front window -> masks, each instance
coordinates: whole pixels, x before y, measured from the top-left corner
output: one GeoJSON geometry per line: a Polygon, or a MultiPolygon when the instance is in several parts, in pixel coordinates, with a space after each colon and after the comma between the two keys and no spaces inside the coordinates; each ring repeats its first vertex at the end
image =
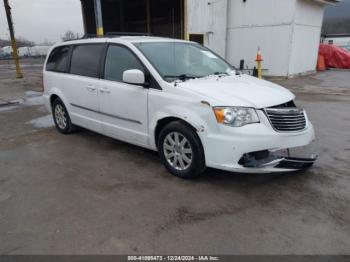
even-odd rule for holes
{"type": "Polygon", "coordinates": [[[181,42],[153,42],[151,43],[137,43],[135,45],[146,57],[166,81],[171,82],[178,79],[197,78],[217,74],[226,74],[234,68],[221,58],[206,48],[198,44],[181,42]]]}
{"type": "Polygon", "coordinates": [[[133,53],[125,47],[117,45],[110,45],[107,52],[105,66],[104,78],[107,80],[117,81],[122,82],[123,76],[124,71],[132,69],[138,69],[144,72],[145,71],[143,66],[133,53]]]}

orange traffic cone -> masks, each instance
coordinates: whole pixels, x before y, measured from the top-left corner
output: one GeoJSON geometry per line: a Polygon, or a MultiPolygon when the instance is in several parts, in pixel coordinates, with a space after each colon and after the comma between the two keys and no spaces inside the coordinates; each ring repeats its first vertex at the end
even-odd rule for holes
{"type": "Polygon", "coordinates": [[[257,64],[258,78],[261,79],[262,79],[262,64],[263,58],[262,60],[262,55],[261,50],[259,45],[256,59],[257,64]]]}
{"type": "Polygon", "coordinates": [[[262,56],[261,50],[259,45],[256,59],[256,62],[262,62],[263,61],[262,56]]]}
{"type": "Polygon", "coordinates": [[[317,64],[317,71],[324,71],[326,70],[325,59],[323,55],[319,55],[318,57],[317,64]]]}

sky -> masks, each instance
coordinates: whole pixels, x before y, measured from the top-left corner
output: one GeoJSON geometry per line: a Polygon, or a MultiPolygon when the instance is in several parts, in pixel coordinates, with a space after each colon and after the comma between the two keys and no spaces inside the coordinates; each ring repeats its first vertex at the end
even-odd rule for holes
{"type": "MultiPolygon", "coordinates": [[[[62,36],[67,30],[71,30],[76,33],[83,34],[83,26],[80,0],[8,0],[12,9],[12,16],[15,28],[16,37],[22,37],[35,42],[40,43],[46,40],[54,42],[59,42],[62,36]]],[[[9,35],[7,22],[3,2],[2,0],[0,2],[0,38],[4,39],[8,39],[9,35]]]]}

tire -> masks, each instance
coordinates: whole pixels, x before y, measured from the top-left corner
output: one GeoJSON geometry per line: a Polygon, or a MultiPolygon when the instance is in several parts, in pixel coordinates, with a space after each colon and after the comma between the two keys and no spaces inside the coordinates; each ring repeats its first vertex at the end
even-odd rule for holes
{"type": "Polygon", "coordinates": [[[64,104],[61,99],[57,98],[58,99],[55,99],[52,105],[52,112],[54,121],[56,128],[60,133],[65,134],[70,134],[75,132],[76,130],[76,126],[72,124],[70,117],[66,108],[64,104]]]}
{"type": "Polygon", "coordinates": [[[186,179],[193,178],[198,176],[206,170],[204,152],[200,139],[192,127],[181,121],[175,121],[168,124],[162,129],[158,138],[158,152],[163,163],[168,171],[175,176],[186,179]]]}

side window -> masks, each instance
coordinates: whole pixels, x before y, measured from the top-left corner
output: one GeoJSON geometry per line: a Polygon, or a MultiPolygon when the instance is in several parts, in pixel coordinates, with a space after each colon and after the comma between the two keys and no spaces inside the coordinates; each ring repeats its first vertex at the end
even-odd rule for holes
{"type": "Polygon", "coordinates": [[[105,67],[104,78],[107,80],[122,82],[123,72],[127,70],[134,69],[138,69],[145,72],[145,68],[141,63],[131,51],[125,47],[114,45],[110,45],[108,49],[106,58],[105,67]]]}
{"type": "Polygon", "coordinates": [[[56,48],[51,52],[51,53],[48,59],[48,61],[46,65],[46,70],[48,71],[61,72],[67,72],[69,61],[70,47],[68,46],[61,46],[56,48]]]}
{"type": "Polygon", "coordinates": [[[72,53],[71,66],[70,73],[72,74],[96,78],[99,77],[100,67],[100,61],[103,49],[103,44],[89,44],[85,45],[79,45],[72,47],[74,48],[72,53]]]}

